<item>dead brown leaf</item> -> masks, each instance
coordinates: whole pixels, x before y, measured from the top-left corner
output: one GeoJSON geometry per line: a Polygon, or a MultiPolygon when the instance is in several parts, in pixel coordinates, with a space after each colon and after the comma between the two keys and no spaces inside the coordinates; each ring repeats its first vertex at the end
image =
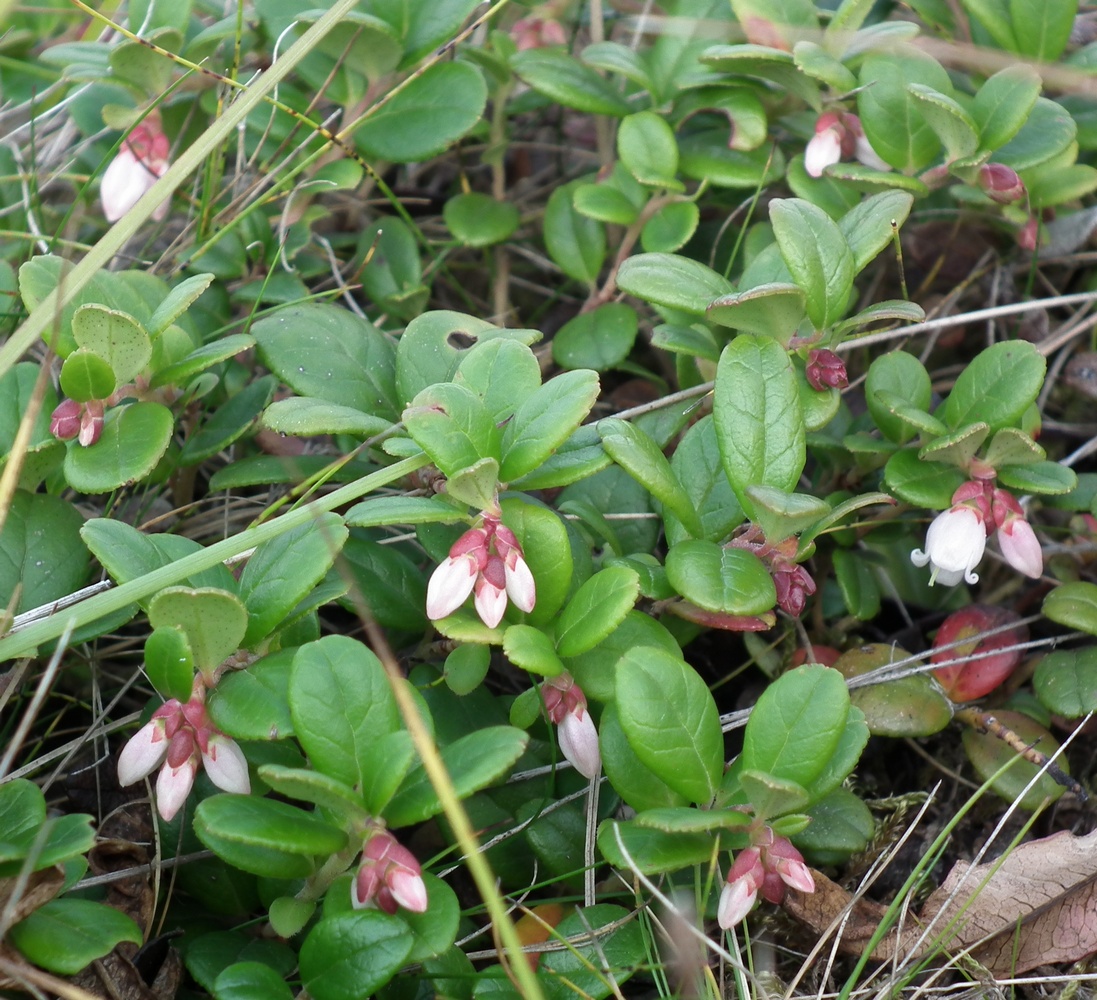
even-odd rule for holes
{"type": "MultiPolygon", "coordinates": [[[[898,932],[893,929],[875,948],[870,957],[883,962],[897,955],[917,961],[940,948],[952,954],[970,948],[971,956],[998,977],[1023,973],[1040,965],[1078,961],[1097,951],[1097,831],[1081,838],[1066,831],[1018,846],[1003,860],[973,866],[958,861],[941,886],[930,895],[919,914],[898,932]],[[919,941],[930,922],[934,927],[924,941],[919,941]]],[[[873,901],[855,897],[816,871],[814,895],[788,890],[785,909],[820,933],[827,932],[848,910],[849,915],[840,946],[847,953],[861,955],[888,908],[873,901]]]]}

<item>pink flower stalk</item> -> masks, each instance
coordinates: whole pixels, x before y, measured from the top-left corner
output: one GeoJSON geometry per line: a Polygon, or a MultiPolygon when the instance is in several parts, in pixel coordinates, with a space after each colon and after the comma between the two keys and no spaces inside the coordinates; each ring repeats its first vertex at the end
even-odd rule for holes
{"type": "MultiPolygon", "coordinates": [[[[104,173],[101,181],[100,194],[104,215],[108,222],[115,222],[128,212],[168,169],[170,144],[161,127],[159,116],[151,112],[140,124],[136,125],[122,142],[118,152],[104,173]]],[[[165,199],[154,212],[153,217],[158,220],[166,216],[170,203],[165,199]]]]}
{"type": "Polygon", "coordinates": [[[995,489],[992,495],[992,516],[997,529],[997,541],[1004,557],[1011,567],[1031,578],[1038,579],[1043,573],[1043,560],[1041,546],[1031,526],[1025,518],[1024,510],[1015,498],[1007,490],[995,489]]]}
{"type": "Polygon", "coordinates": [[[740,852],[728,873],[718,906],[718,924],[725,930],[740,922],[752,909],[759,895],[777,905],[783,901],[786,886],[811,894],[815,889],[814,880],[800,852],[785,838],[776,836],[767,825],[757,831],[756,843],[740,852]]]}
{"type": "Polygon", "coordinates": [[[986,495],[987,488],[984,482],[974,480],[962,485],[952,496],[953,506],[936,517],[927,531],[926,550],[913,550],[911,557],[913,564],[920,567],[931,564],[930,586],[938,582],[951,587],[963,579],[971,585],[980,579],[973,569],[982,558],[989,529],[987,523],[991,510],[986,495]]]}
{"type": "Polygon", "coordinates": [[[805,371],[806,378],[810,386],[817,391],[824,391],[830,388],[842,389],[848,386],[848,377],[845,363],[839,355],[829,349],[815,349],[810,351],[805,371]]]}
{"type": "Polygon", "coordinates": [[[866,138],[858,116],[844,111],[832,111],[821,114],[816,122],[814,135],[805,148],[804,165],[808,175],[820,178],[827,167],[844,159],[854,158],[865,165],[881,171],[888,171],[892,168],[877,155],[866,138]]]}
{"type": "Polygon", "coordinates": [[[387,913],[395,914],[399,907],[415,913],[425,912],[429,903],[420,864],[411,852],[400,844],[390,832],[378,830],[369,836],[363,847],[362,861],[351,888],[351,897],[353,908],[364,908],[374,903],[387,913]]]}
{"type": "Polygon", "coordinates": [[[129,740],[119,756],[118,769],[119,784],[124,787],[141,780],[160,767],[156,786],[158,811],[165,822],[172,819],[188,797],[199,769],[203,767],[213,783],[224,791],[242,794],[251,792],[246,760],[237,744],[214,727],[207,714],[204,703],[204,689],[199,688],[185,705],[173,698],[155,711],[149,722],[129,740]]]}
{"type": "Polygon", "coordinates": [[[501,621],[509,600],[523,612],[531,612],[537,599],[535,582],[516,536],[499,521],[498,517],[485,514],[481,526],[466,531],[451,548],[448,557],[437,566],[428,583],[426,605],[427,615],[432,621],[446,617],[462,606],[470,594],[475,594],[474,606],[482,621],[493,629],[501,621]]]}
{"type": "Polygon", "coordinates": [[[561,752],[577,771],[589,780],[595,778],[601,771],[601,761],[597,729],[588,710],[585,695],[569,674],[565,672],[544,682],[542,686],[542,695],[550,720],[557,725],[557,736],[561,752]]]}

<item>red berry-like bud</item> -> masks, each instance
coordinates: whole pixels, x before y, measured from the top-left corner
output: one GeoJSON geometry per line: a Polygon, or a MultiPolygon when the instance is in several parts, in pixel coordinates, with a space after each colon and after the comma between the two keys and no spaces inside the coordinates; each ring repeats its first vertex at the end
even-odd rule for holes
{"type": "Polygon", "coordinates": [[[978,186],[993,200],[1001,204],[1010,204],[1024,198],[1026,193],[1025,185],[1014,169],[1002,163],[987,163],[980,168],[978,176],[978,186]]]}
{"type": "Polygon", "coordinates": [[[848,377],[845,364],[841,357],[831,350],[825,349],[815,349],[810,352],[805,372],[808,383],[817,391],[824,391],[829,388],[835,388],[840,389],[848,386],[848,377]]]}
{"type": "Polygon", "coordinates": [[[966,702],[982,697],[1000,685],[1014,670],[1022,660],[1022,651],[1014,648],[1028,639],[1028,629],[1019,623],[1020,617],[1011,610],[991,606],[971,605],[948,616],[942,624],[935,638],[931,663],[948,664],[933,671],[949,698],[955,702],[966,702]],[[1013,626],[990,636],[983,636],[986,631],[1013,626]],[[966,660],[960,663],[949,663],[958,659],[966,660]]]}
{"type": "Polygon", "coordinates": [[[52,412],[50,422],[50,431],[53,435],[61,440],[70,440],[76,437],[80,431],[81,419],[83,408],[75,399],[64,399],[52,412]]]}

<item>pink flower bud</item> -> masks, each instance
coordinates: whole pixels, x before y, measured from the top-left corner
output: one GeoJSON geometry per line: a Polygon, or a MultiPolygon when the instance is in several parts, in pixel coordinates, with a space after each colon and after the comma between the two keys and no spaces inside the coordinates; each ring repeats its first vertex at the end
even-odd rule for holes
{"type": "Polygon", "coordinates": [[[720,927],[726,930],[740,922],[752,909],[757,899],[758,893],[765,879],[766,873],[761,861],[761,850],[757,847],[748,847],[739,853],[729,872],[718,905],[717,919],[720,927]]]}
{"type": "Polygon", "coordinates": [[[81,446],[87,447],[96,443],[101,435],[104,421],[104,403],[99,400],[91,400],[84,404],[78,436],[78,441],[81,446]]]}
{"type": "Polygon", "coordinates": [[[891,165],[881,158],[872,147],[865,135],[858,116],[846,113],[843,117],[843,122],[854,137],[854,148],[853,155],[862,164],[876,170],[886,172],[892,170],[891,165]]]}
{"type": "Polygon", "coordinates": [[[215,785],[226,792],[241,794],[249,794],[251,790],[247,762],[238,744],[232,739],[220,733],[213,733],[206,741],[206,745],[202,752],[202,762],[204,770],[215,785]]]}
{"type": "Polygon", "coordinates": [[[376,830],[364,844],[361,864],[352,885],[352,906],[362,908],[373,902],[386,912],[394,914],[399,905],[412,912],[425,912],[428,904],[426,888],[419,863],[410,851],[398,843],[392,834],[384,830],[376,830]]]}
{"type": "Polygon", "coordinates": [[[166,734],[166,723],[164,719],[153,718],[132,736],[123,749],[118,760],[118,781],[121,786],[125,787],[143,779],[162,764],[167,755],[169,746],[169,738],[166,734]]]}
{"type": "Polygon", "coordinates": [[[171,821],[185,802],[193,785],[199,766],[199,758],[192,730],[182,727],[171,740],[166,760],[158,776],[156,787],[157,810],[165,821],[171,821]]]}
{"type": "Polygon", "coordinates": [[[765,864],[768,870],[778,875],[785,884],[802,892],[811,893],[815,891],[813,876],[804,862],[802,854],[785,837],[775,837],[772,844],[764,850],[765,864]]]}
{"type": "Polygon", "coordinates": [[[506,575],[505,564],[499,556],[494,555],[489,557],[486,565],[477,578],[474,585],[474,604],[478,615],[488,628],[495,628],[502,619],[507,604],[506,575]]]}
{"type": "Polygon", "coordinates": [[[832,114],[821,116],[816,126],[816,132],[805,148],[804,165],[806,172],[813,177],[821,177],[827,167],[840,161],[842,157],[842,133],[837,123],[837,116],[832,114]],[[834,125],[820,127],[825,120],[833,116],[835,121],[834,125]]]}
{"type": "MultiPolygon", "coordinates": [[[[123,140],[118,152],[104,173],[101,181],[100,194],[104,215],[108,222],[115,222],[131,209],[167,170],[169,166],[168,159],[169,143],[161,129],[158,115],[150,114],[123,140]]],[[[169,205],[165,200],[154,212],[154,219],[165,218],[169,205]]]]}
{"type": "Polygon", "coordinates": [[[69,440],[76,437],[81,428],[81,419],[83,408],[75,399],[64,399],[52,412],[50,422],[50,431],[53,435],[61,440],[69,440]]]}
{"type": "Polygon", "coordinates": [[[1040,544],[1031,526],[1025,518],[1024,510],[1014,497],[1007,490],[997,489],[993,491],[992,508],[993,519],[998,528],[997,539],[1003,555],[1011,566],[1031,578],[1038,579],[1043,573],[1043,559],[1040,544]]]}
{"type": "Polygon", "coordinates": [[[980,188],[993,200],[1001,204],[1009,204],[1023,199],[1026,194],[1025,185],[1015,170],[1007,165],[999,163],[987,163],[980,168],[977,181],[980,188]]]}
{"type": "Polygon", "coordinates": [[[1028,629],[1019,623],[1019,616],[1011,610],[985,605],[971,605],[949,615],[942,624],[934,640],[934,652],[931,657],[931,663],[944,664],[933,672],[951,701],[967,702],[984,696],[996,688],[1010,676],[1022,660],[1022,650],[1006,648],[1024,643],[1028,637],[1028,629]],[[985,637],[983,633],[1012,624],[1013,628],[985,637]],[[962,663],[950,663],[951,660],[977,656],[962,663]]]}
{"type": "Polygon", "coordinates": [[[774,567],[772,574],[774,581],[778,606],[788,614],[795,617],[802,613],[806,604],[806,597],[816,592],[816,584],[804,566],[794,565],[787,569],[774,567]]]}
{"type": "Polygon", "coordinates": [[[411,912],[421,913],[426,911],[428,903],[427,893],[425,884],[421,876],[402,867],[391,868],[388,878],[387,885],[393,899],[398,905],[411,912]]]}
{"type": "Polygon", "coordinates": [[[477,578],[476,558],[468,554],[448,557],[436,567],[428,582],[426,605],[427,616],[432,620],[444,618],[456,611],[465,601],[471,593],[477,578]]]}
{"type": "Polygon", "coordinates": [[[848,377],[845,363],[841,357],[831,350],[825,349],[816,349],[810,351],[805,371],[806,379],[813,389],[820,391],[824,391],[829,388],[841,389],[848,386],[848,377]]]}
{"type": "Polygon", "coordinates": [[[589,712],[581,708],[565,715],[558,725],[557,734],[560,750],[568,761],[588,780],[595,778],[601,770],[601,761],[597,729],[589,712]]]}

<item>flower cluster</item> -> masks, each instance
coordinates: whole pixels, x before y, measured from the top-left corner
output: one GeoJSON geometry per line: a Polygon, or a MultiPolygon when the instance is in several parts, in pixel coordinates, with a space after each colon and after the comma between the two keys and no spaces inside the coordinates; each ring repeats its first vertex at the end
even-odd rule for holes
{"type": "Polygon", "coordinates": [[[806,893],[815,892],[814,880],[800,852],[785,838],[776,836],[768,826],[763,826],[755,837],[755,844],[740,852],[729,872],[719,900],[717,916],[720,927],[726,930],[740,922],[754,906],[759,895],[771,903],[778,904],[783,901],[787,885],[806,893]]]}
{"type": "Polygon", "coordinates": [[[189,795],[200,765],[216,786],[227,792],[247,794],[251,791],[247,763],[237,743],[214,727],[205,708],[203,695],[200,688],[185,705],[173,698],[156,710],[149,722],[131,738],[121,752],[118,763],[118,781],[124,787],[139,781],[159,767],[160,771],[156,784],[157,810],[165,821],[171,821],[189,795]]]}
{"type": "Polygon", "coordinates": [[[953,494],[951,507],[937,516],[928,529],[925,550],[913,550],[911,560],[917,566],[932,565],[931,585],[936,582],[951,586],[963,579],[972,585],[980,579],[974,570],[984,553],[987,536],[994,530],[1004,558],[1013,568],[1034,579],[1042,575],[1043,559],[1040,544],[1019,503],[1008,491],[992,487],[989,480],[975,479],[964,484],[953,494]]]}
{"type": "MultiPolygon", "coordinates": [[[[118,152],[103,174],[100,189],[100,196],[104,215],[108,222],[115,222],[128,212],[168,169],[169,142],[161,127],[159,116],[154,112],[146,116],[141,123],[135,126],[122,142],[118,152]]],[[[170,203],[166,200],[152,213],[155,220],[164,219],[170,203]]]]}
{"type": "Polygon", "coordinates": [[[415,913],[425,912],[429,902],[420,864],[411,852],[400,844],[387,830],[376,830],[369,835],[364,843],[361,864],[351,887],[351,900],[354,908],[364,908],[374,903],[386,913],[395,914],[398,906],[415,913]]]}
{"type": "Polygon", "coordinates": [[[550,719],[557,727],[557,735],[560,748],[566,759],[587,779],[592,779],[602,770],[597,729],[588,710],[585,695],[569,674],[565,672],[544,682],[542,686],[542,696],[550,719]]]}
{"type": "Polygon", "coordinates": [[[817,391],[824,391],[831,388],[842,389],[849,385],[846,364],[839,355],[828,349],[812,349],[809,354],[805,370],[806,379],[810,386],[817,391]]]}
{"type": "Polygon", "coordinates": [[[794,561],[797,547],[797,539],[790,538],[776,544],[767,543],[757,525],[751,525],[745,533],[727,543],[731,547],[742,548],[753,553],[765,562],[774,581],[778,607],[791,616],[799,616],[805,608],[806,597],[816,593],[816,584],[807,569],[794,561]]]}
{"type": "Polygon", "coordinates": [[[826,167],[852,157],[865,165],[881,171],[888,171],[892,168],[877,155],[865,136],[859,118],[854,114],[842,111],[831,111],[821,114],[816,122],[814,135],[805,148],[804,161],[805,170],[811,177],[821,177],[826,167]]]}
{"type": "Polygon", "coordinates": [[[81,446],[87,447],[96,443],[101,435],[104,421],[105,405],[103,400],[92,400],[82,403],[72,399],[65,399],[52,411],[49,428],[52,434],[60,440],[69,440],[76,438],[81,446]]]}
{"type": "Polygon", "coordinates": [[[474,604],[478,615],[485,624],[493,628],[499,624],[506,609],[508,597],[520,610],[527,613],[533,610],[536,598],[535,582],[516,537],[495,515],[485,514],[480,525],[465,532],[450,549],[448,557],[440,563],[431,576],[427,587],[426,610],[431,621],[444,618],[456,611],[471,594],[475,595],[474,604]]]}

